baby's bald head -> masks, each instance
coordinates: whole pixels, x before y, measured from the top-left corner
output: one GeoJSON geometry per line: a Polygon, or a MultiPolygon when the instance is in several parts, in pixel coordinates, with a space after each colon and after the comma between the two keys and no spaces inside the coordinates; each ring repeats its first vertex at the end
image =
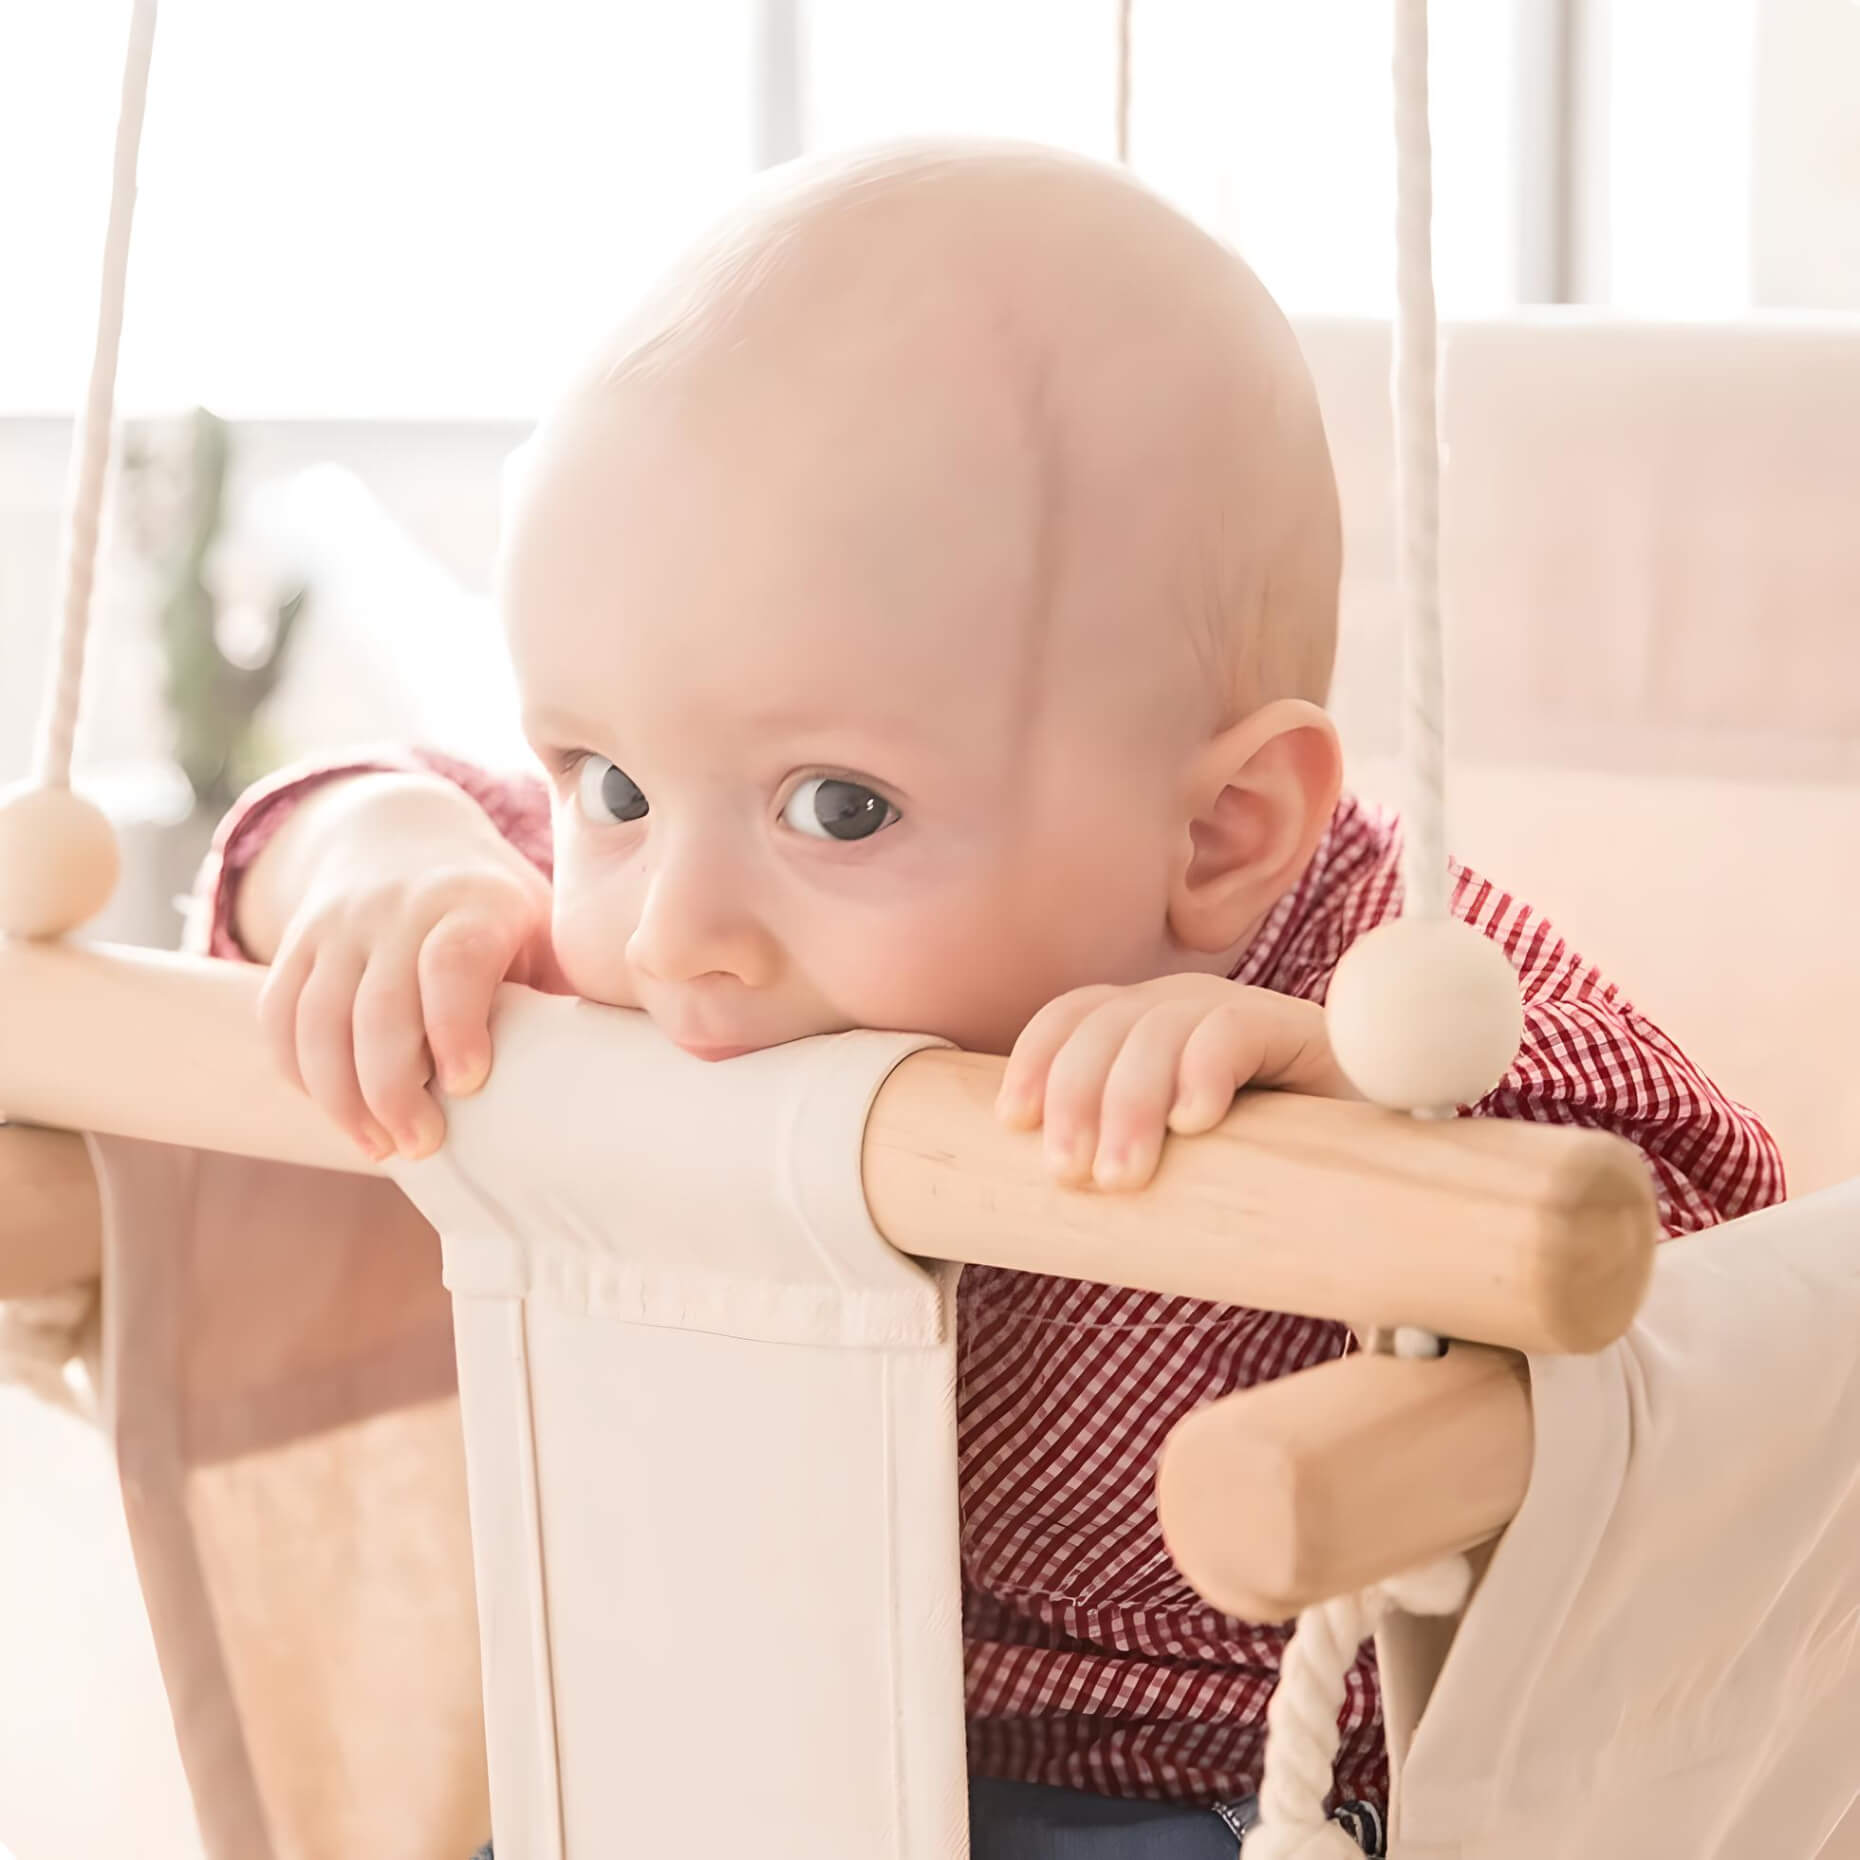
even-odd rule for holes
{"type": "Polygon", "coordinates": [[[1339,581],[1337,500],[1311,386],[1286,323],[1245,266],[1118,173],[1039,150],[904,149],[780,173],[644,302],[526,449],[504,537],[500,592],[531,737],[558,786],[554,934],[578,992],[646,1008],[679,1038],[727,1048],[858,1026],[927,1030],[978,1050],[1005,1051],[1029,1015],[1065,989],[1205,967],[1218,972],[1301,871],[1329,820],[1339,778],[1335,734],[1324,715],[1339,581]]]}
{"type": "Polygon", "coordinates": [[[890,511],[900,528],[930,526],[914,539],[891,531],[875,499],[863,543],[906,563],[924,547],[1019,558],[1022,705],[1051,698],[1071,668],[1105,674],[1126,702],[1174,714],[1178,678],[1223,721],[1277,697],[1326,698],[1334,650],[1340,545],[1336,490],[1312,385],[1287,322],[1251,271],[1229,251],[1123,173],[1055,153],[1010,145],[909,146],[780,170],[632,315],[571,404],[595,419],[638,395],[667,394],[716,414],[717,444],[758,443],[776,431],[797,471],[814,451],[855,459],[854,478],[877,494],[893,472],[920,501],[890,511]]]}

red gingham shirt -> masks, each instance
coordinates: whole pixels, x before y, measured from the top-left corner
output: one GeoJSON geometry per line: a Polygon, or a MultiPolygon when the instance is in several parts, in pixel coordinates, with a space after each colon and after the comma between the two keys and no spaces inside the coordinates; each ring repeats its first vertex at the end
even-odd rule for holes
{"type": "MultiPolygon", "coordinates": [[[[1232,1799],[1257,1789],[1267,1712],[1289,1626],[1236,1621],[1202,1602],[1173,1566],[1157,1527],[1152,1476],[1160,1446],[1174,1424],[1203,1402],[1340,1355],[1351,1345],[1343,1324],[988,1268],[968,1268],[959,1281],[959,1437],[969,1753],[975,1773],[1123,1795],[1194,1801],[1232,1799]]],[[[1456,866],[1453,912],[1501,943],[1521,976],[1526,1034],[1514,1069],[1472,1113],[1595,1127],[1627,1137],[1648,1159],[1668,1235],[1700,1229],[1782,1199],[1784,1175],[1774,1140],[1537,915],[1472,872],[1456,866]]],[[[1346,797],[1301,882],[1272,910],[1233,979],[1319,1002],[1346,947],[1400,910],[1399,829],[1394,818],[1346,797]]],[[[337,770],[292,771],[253,791],[223,826],[209,871],[211,949],[237,958],[230,913],[236,879],[305,786],[337,770]]],[[[494,777],[443,757],[390,753],[341,768],[428,768],[466,786],[517,847],[548,871],[551,823],[544,786],[530,777],[494,777]]],[[[1336,1775],[1342,1797],[1386,1801],[1386,1768],[1374,1650],[1367,1647],[1348,1678],[1336,1775]]]]}

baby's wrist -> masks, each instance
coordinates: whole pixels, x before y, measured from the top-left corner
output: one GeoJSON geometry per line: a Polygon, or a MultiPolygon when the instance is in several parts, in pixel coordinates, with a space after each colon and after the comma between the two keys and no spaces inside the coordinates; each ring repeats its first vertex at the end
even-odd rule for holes
{"type": "Polygon", "coordinates": [[[333,833],[358,842],[420,840],[441,836],[502,842],[485,811],[462,788],[440,776],[420,773],[383,772],[359,776],[330,797],[333,833]]]}
{"type": "Polygon", "coordinates": [[[417,773],[369,772],[341,776],[304,798],[244,873],[234,903],[234,926],[239,943],[256,961],[269,962],[276,955],[286,928],[311,891],[330,883],[345,889],[384,873],[397,876],[414,867],[441,861],[472,861],[540,882],[534,868],[508,843],[473,797],[443,778],[417,773]]]}
{"type": "Polygon", "coordinates": [[[506,838],[473,796],[443,777],[411,773],[368,776],[358,781],[326,824],[325,857],[338,867],[402,874],[410,868],[444,864],[482,866],[522,877],[526,883],[546,884],[534,867],[506,838]]]}

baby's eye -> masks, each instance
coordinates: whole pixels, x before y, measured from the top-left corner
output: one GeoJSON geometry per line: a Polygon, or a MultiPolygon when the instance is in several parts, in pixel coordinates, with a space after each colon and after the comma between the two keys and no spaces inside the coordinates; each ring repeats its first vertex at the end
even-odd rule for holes
{"type": "Polygon", "coordinates": [[[637,821],[648,813],[648,804],[643,792],[627,775],[609,760],[593,754],[582,757],[577,775],[577,791],[579,804],[585,816],[597,825],[637,821]]]}
{"type": "Polygon", "coordinates": [[[870,837],[899,818],[897,811],[882,796],[859,784],[836,778],[811,778],[799,784],[783,809],[782,817],[789,826],[812,837],[851,842],[870,837]]]}

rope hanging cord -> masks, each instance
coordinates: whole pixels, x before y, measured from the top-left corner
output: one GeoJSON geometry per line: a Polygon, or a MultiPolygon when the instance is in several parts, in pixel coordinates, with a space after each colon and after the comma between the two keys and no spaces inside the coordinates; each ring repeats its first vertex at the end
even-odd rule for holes
{"type": "Polygon", "coordinates": [[[1128,165],[1130,158],[1130,130],[1132,27],[1134,0],[1118,0],[1117,15],[1115,134],[1115,151],[1118,164],[1128,165]]]}
{"type": "MultiPolygon", "coordinates": [[[[1397,285],[1391,385],[1395,432],[1398,555],[1404,634],[1403,746],[1408,788],[1404,848],[1404,915],[1354,944],[1333,978],[1326,1011],[1333,1047],[1347,1075],[1369,1099],[1420,1117],[1449,1117],[1490,1090],[1513,1062],[1523,1029],[1516,976],[1500,947],[1451,916],[1452,881],[1445,834],[1444,687],[1438,544],[1440,460],[1437,407],[1437,326],[1431,263],[1431,171],[1425,0],[1395,0],[1393,61],[1396,180],[1397,285]]],[[[1305,1610],[1297,1621],[1268,1714],[1268,1735],[1259,1793],[1261,1818],[1247,1839],[1247,1860],[1343,1860],[1359,1851],[1351,1835],[1327,1817],[1348,1674],[1362,1643],[1391,1611],[1451,1615],[1463,1606],[1471,1583],[1468,1562],[1458,1556],[1305,1610]]],[[[1369,1348],[1415,1358],[1438,1355],[1441,1341],[1423,1330],[1402,1329],[1370,1337],[1369,1348]]]]}
{"type": "Polygon", "coordinates": [[[155,25],[156,0],[137,0],[132,20],[121,94],[97,330],[86,403],[74,456],[64,556],[64,592],[48,686],[37,761],[37,779],[43,787],[68,787],[83,677],[102,505],[110,451],[115,384],[122,326],[139,151],[155,25]]]}
{"type": "Polygon", "coordinates": [[[1440,919],[1449,913],[1450,880],[1445,817],[1443,625],[1439,586],[1440,447],[1438,438],[1437,323],[1431,248],[1432,203],[1426,0],[1397,0],[1393,55],[1396,192],[1396,310],[1393,332],[1392,391],[1394,412],[1399,584],[1402,592],[1404,631],[1403,747],[1406,770],[1404,912],[1411,917],[1440,919]]]}
{"type": "Polygon", "coordinates": [[[156,20],[156,0],[135,0],[124,63],[95,344],[86,399],[74,438],[63,549],[63,596],[48,668],[32,779],[0,796],[0,935],[45,939],[63,936],[96,916],[114,892],[120,861],[114,827],[102,811],[69,786],[91,619],[99,530],[108,466],[140,143],[156,20]]]}

